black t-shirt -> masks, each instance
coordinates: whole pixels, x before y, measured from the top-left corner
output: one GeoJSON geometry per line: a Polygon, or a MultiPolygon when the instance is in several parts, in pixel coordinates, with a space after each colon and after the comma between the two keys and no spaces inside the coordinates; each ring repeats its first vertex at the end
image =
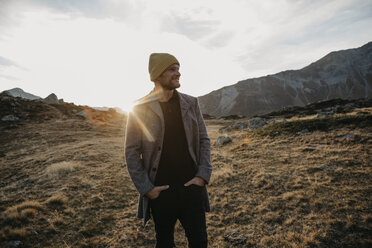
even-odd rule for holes
{"type": "Polygon", "coordinates": [[[156,186],[162,185],[181,186],[195,176],[196,172],[196,167],[189,153],[185,132],[182,119],[179,98],[177,91],[174,91],[172,98],[167,102],[160,102],[164,117],[165,129],[162,152],[158,170],[155,181],[156,186]]]}

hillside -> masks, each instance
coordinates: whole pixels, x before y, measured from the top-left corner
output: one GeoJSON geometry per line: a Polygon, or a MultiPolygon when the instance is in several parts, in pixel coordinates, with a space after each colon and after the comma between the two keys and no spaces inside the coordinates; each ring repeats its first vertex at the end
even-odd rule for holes
{"type": "Polygon", "coordinates": [[[24,91],[20,88],[14,88],[2,92],[0,93],[5,93],[14,97],[20,97],[24,99],[33,100],[38,100],[42,99],[41,97],[34,95],[24,91]]]}
{"type": "Polygon", "coordinates": [[[298,106],[302,106],[319,101],[324,101],[334,99],[356,99],[363,98],[367,99],[372,97],[372,42],[370,42],[359,48],[333,52],[306,67],[299,70],[293,70],[285,71],[275,74],[262,77],[243,80],[233,85],[221,88],[199,98],[202,113],[217,117],[233,115],[241,115],[250,117],[256,115],[260,115],[279,110],[285,107],[298,106]]]}
{"type": "MultiPolygon", "coordinates": [[[[370,247],[372,243],[371,187],[372,101],[329,102],[303,109],[287,109],[282,113],[273,113],[264,117],[267,124],[253,131],[243,123],[250,123],[251,119],[229,120],[210,119],[205,122],[213,145],[220,135],[229,136],[233,141],[224,145],[212,147],[212,161],[214,169],[209,187],[212,212],[207,214],[209,241],[210,247],[370,247]]],[[[155,241],[152,220],[143,228],[142,221],[135,218],[137,203],[137,193],[131,182],[125,166],[123,146],[124,142],[125,116],[66,103],[53,105],[0,95],[0,119],[11,115],[15,117],[0,121],[0,247],[154,247],[155,241]]],[[[187,247],[181,228],[176,226],[176,247],[187,247]]]]}

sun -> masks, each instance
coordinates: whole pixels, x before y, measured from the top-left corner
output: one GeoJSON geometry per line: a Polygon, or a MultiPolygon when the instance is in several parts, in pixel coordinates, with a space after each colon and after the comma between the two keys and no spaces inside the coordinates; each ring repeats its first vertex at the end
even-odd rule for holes
{"type": "Polygon", "coordinates": [[[120,107],[123,111],[127,113],[132,112],[133,108],[135,105],[135,101],[129,100],[124,102],[123,102],[120,107]]]}

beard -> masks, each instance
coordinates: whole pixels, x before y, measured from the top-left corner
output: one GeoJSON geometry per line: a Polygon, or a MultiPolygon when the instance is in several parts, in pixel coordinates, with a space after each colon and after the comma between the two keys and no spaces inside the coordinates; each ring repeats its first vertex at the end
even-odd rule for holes
{"type": "Polygon", "coordinates": [[[160,84],[164,89],[169,90],[173,90],[180,87],[180,83],[179,82],[175,83],[171,82],[173,81],[170,81],[166,82],[160,82],[160,84]]]}

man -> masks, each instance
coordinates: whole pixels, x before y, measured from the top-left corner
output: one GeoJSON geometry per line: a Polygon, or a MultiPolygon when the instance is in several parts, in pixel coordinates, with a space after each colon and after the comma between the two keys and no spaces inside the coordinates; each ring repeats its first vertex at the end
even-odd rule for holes
{"type": "Polygon", "coordinates": [[[207,190],[205,185],[209,182],[212,170],[210,159],[210,141],[208,137],[206,127],[199,108],[197,98],[178,92],[176,89],[180,87],[180,64],[174,56],[166,53],[154,53],[150,55],[149,64],[150,79],[154,82],[155,87],[151,93],[140,100],[128,117],[126,133],[125,150],[127,167],[132,180],[140,194],[137,217],[144,219],[145,224],[151,215],[155,223],[156,239],[156,246],[161,248],[174,247],[174,227],[177,220],[181,222],[188,240],[189,247],[207,247],[207,238],[205,212],[210,210],[207,190]]]}

